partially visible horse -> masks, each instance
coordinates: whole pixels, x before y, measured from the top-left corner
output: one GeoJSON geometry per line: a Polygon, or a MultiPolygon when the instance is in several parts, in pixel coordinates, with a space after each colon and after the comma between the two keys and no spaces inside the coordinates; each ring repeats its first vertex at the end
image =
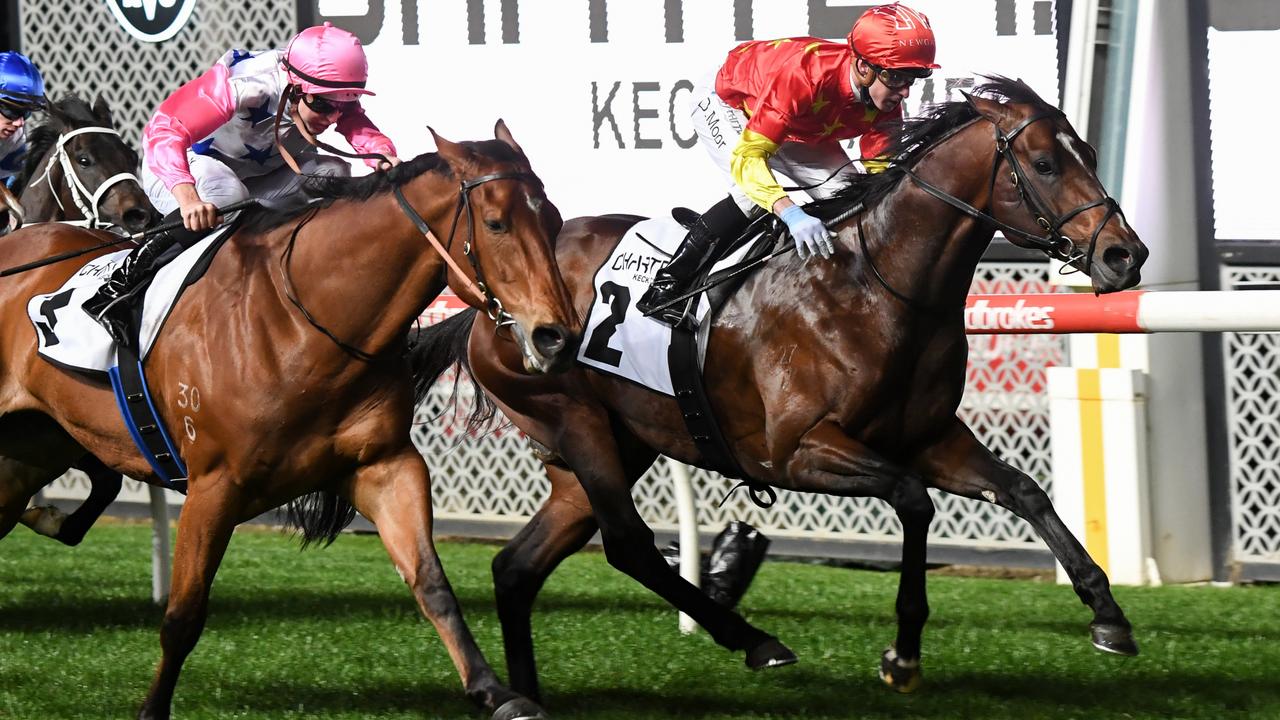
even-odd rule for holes
{"type": "MultiPolygon", "coordinates": [[[[118,227],[130,232],[138,232],[160,219],[135,175],[139,162],[137,153],[123,141],[114,126],[109,105],[100,95],[92,106],[76,95],[68,95],[46,106],[48,120],[32,130],[26,162],[15,182],[27,223],[58,221],[82,223],[90,227],[118,227]]],[[[89,454],[74,465],[88,476],[91,495],[69,516],[53,505],[29,508],[20,521],[39,534],[48,536],[68,545],[76,545],[121,490],[121,476],[89,454]]]]}
{"type": "MultiPolygon", "coordinates": [[[[705,388],[734,458],[751,483],[807,492],[880,498],[892,506],[904,530],[896,639],[881,658],[881,676],[893,687],[909,690],[918,683],[922,631],[929,611],[926,596],[926,536],[934,511],[927,487],[997,504],[1029,521],[1070,575],[1076,593],[1093,612],[1092,641],[1100,650],[1136,654],[1129,622],[1111,595],[1108,578],[1069,531],[1036,481],[990,453],[956,415],[965,382],[967,348],[962,311],[976,266],[998,225],[1014,244],[1039,248],[1087,273],[1099,294],[1135,286],[1148,252],[1097,179],[1095,154],[1060,113],[1020,82],[995,77],[979,95],[941,106],[904,129],[892,168],[881,174],[861,177],[836,198],[809,207],[838,231],[836,256],[828,261],[801,262],[793,253],[777,256],[748,278],[713,320],[705,359],[705,388]]],[[[713,601],[670,569],[654,546],[654,536],[637,511],[629,490],[660,453],[687,464],[709,465],[689,435],[675,399],[582,367],[554,378],[521,376],[518,356],[494,341],[491,323],[467,312],[423,332],[413,353],[424,379],[461,360],[508,418],[540,445],[551,485],[550,498],[492,563],[512,688],[536,698],[540,695],[529,622],[534,598],[556,565],[600,530],[608,561],[695,619],[722,647],[745,652],[747,665],[757,669],[796,661],[784,644],[713,601]]],[[[557,241],[557,260],[582,316],[595,303],[592,276],[637,217],[603,216],[570,220],[557,241]]]]}
{"type": "Polygon", "coordinates": [[[130,233],[141,231],[160,219],[135,176],[139,163],[138,154],[123,141],[114,127],[110,107],[100,95],[92,106],[78,96],[68,95],[46,106],[48,120],[32,130],[26,162],[15,183],[28,222],[63,221],[82,221],[93,227],[117,226],[130,233]]]}
{"type": "MultiPolygon", "coordinates": [[[[285,215],[265,210],[245,220],[215,256],[201,280],[186,290],[146,359],[148,387],[188,471],[188,494],[178,524],[171,589],[160,633],[163,654],[139,718],[168,718],[180,670],[203,630],[212,582],[236,524],[305,496],[299,511],[307,540],[332,539],[357,510],[374,522],[396,568],[452,656],[468,696],[501,720],[538,717],[542,710],[500,683],[468,630],[433,544],[429,478],[425,460],[410,440],[414,396],[405,340],[409,326],[448,283],[472,307],[482,307],[506,329],[500,344],[513,348],[530,372],[556,372],[572,365],[579,322],[551,254],[562,221],[520,148],[500,121],[495,140],[455,144],[436,137],[438,151],[365,179],[321,181],[315,189],[328,200],[285,215]],[[429,227],[447,246],[454,272],[418,227],[429,227]]],[[[0,528],[1,537],[14,526],[29,496],[87,451],[128,476],[157,484],[158,477],[132,444],[105,381],[56,367],[36,356],[36,335],[23,310],[28,297],[56,290],[79,266],[65,261],[0,281],[0,528]]],[[[13,265],[102,242],[106,234],[50,223],[19,230],[0,243],[0,265],[13,265]]]]}

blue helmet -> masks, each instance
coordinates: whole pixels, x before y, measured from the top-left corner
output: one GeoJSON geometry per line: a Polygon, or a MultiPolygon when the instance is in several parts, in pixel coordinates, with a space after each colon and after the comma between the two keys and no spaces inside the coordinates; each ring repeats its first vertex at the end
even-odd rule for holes
{"type": "Polygon", "coordinates": [[[12,51],[0,52],[0,99],[21,107],[33,108],[41,107],[46,103],[44,81],[39,71],[31,60],[23,54],[12,51]]]}

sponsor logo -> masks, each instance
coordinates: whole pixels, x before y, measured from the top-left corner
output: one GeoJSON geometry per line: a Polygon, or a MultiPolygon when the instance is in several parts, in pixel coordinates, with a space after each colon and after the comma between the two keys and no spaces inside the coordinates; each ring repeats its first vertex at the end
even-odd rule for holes
{"type": "Polygon", "coordinates": [[[1025,299],[1018,299],[1011,305],[992,307],[989,300],[978,300],[964,311],[966,327],[973,330],[1051,330],[1056,326],[1052,314],[1056,308],[1051,305],[1029,305],[1025,299]]]}
{"type": "Polygon", "coordinates": [[[118,21],[130,35],[143,42],[157,43],[170,39],[180,31],[190,17],[197,0],[107,0],[107,4],[118,21]]]}

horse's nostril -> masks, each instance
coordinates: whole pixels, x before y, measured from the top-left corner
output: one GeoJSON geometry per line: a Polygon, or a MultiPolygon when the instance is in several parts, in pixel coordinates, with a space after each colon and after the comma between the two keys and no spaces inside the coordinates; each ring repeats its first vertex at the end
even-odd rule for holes
{"type": "Polygon", "coordinates": [[[1114,271],[1119,272],[1123,272],[1129,269],[1134,263],[1134,259],[1132,254],[1128,249],[1121,247],[1110,247],[1105,250],[1103,254],[1103,260],[1106,265],[1114,271]]]}
{"type": "Polygon", "coordinates": [[[123,220],[126,227],[132,231],[138,231],[147,227],[152,218],[152,213],[144,209],[135,207],[128,210],[123,214],[123,220]]]}
{"type": "Polygon", "coordinates": [[[558,325],[543,325],[534,329],[532,335],[532,342],[539,352],[546,357],[554,357],[564,350],[568,343],[569,334],[566,329],[558,325]]]}

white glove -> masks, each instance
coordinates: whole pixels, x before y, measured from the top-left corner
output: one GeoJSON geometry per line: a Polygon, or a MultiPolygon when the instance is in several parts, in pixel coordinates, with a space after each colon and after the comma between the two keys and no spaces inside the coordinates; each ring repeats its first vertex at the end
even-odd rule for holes
{"type": "Polygon", "coordinates": [[[834,251],[831,234],[819,220],[808,214],[798,205],[791,205],[784,209],[779,215],[786,225],[795,242],[797,252],[802,261],[819,254],[824,259],[831,257],[834,251]]]}

